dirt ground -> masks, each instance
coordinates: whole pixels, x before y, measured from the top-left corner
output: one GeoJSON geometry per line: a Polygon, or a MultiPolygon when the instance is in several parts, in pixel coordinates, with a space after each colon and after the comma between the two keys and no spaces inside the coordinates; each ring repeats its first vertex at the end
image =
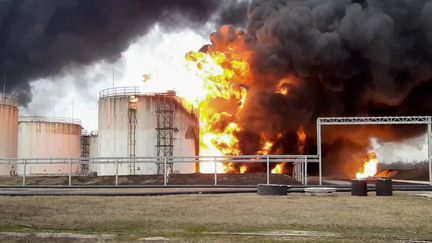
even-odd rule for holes
{"type": "MultiPolygon", "coordinates": [[[[247,174],[217,174],[217,183],[220,185],[254,185],[266,182],[266,173],[251,173],[247,174]]],[[[168,184],[175,185],[214,185],[214,174],[203,174],[196,173],[192,174],[172,174],[169,178],[168,184]]],[[[163,175],[129,175],[127,176],[119,176],[119,185],[163,185],[163,175]]],[[[115,184],[115,176],[72,176],[72,185],[111,185],[115,184]]],[[[68,185],[68,176],[28,176],[26,179],[26,185],[68,185]]],[[[290,176],[277,174],[270,174],[271,183],[297,185],[295,184],[301,184],[295,180],[290,176]]],[[[22,177],[11,177],[5,176],[0,178],[0,185],[22,185],[22,177]]]]}
{"type": "Polygon", "coordinates": [[[432,198],[397,192],[394,197],[378,197],[371,195],[367,197],[353,197],[345,193],[338,193],[331,197],[307,196],[303,194],[291,194],[279,197],[261,197],[254,194],[196,195],[157,196],[153,197],[0,197],[0,241],[30,241],[59,242],[130,241],[153,240],[157,241],[174,240],[184,241],[255,242],[288,240],[293,241],[357,242],[362,241],[411,241],[432,240],[432,198]]]}

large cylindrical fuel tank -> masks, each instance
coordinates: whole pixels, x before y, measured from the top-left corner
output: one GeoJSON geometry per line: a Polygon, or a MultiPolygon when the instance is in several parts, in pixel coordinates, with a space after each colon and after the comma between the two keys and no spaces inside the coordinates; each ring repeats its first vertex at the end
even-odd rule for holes
{"type": "MultiPolygon", "coordinates": [[[[54,118],[44,117],[28,116],[19,118],[18,133],[18,158],[41,158],[45,159],[50,158],[77,158],[81,157],[81,121],[76,119],[66,118],[54,118]]],[[[65,174],[69,173],[69,166],[66,159],[65,163],[57,164],[28,164],[26,167],[26,173],[35,175],[44,174],[65,174]]],[[[72,173],[80,173],[80,164],[73,164],[72,169],[72,173]]],[[[23,166],[18,166],[18,173],[22,174],[23,170],[23,166]]]]}
{"type": "MultiPolygon", "coordinates": [[[[173,102],[171,107],[160,108],[157,102],[161,101],[161,95],[145,93],[138,87],[119,87],[102,90],[100,93],[99,106],[99,128],[98,133],[99,153],[99,157],[152,157],[157,156],[160,146],[170,146],[172,149],[172,155],[177,157],[197,155],[198,151],[197,147],[198,135],[197,129],[198,125],[197,119],[194,113],[184,108],[174,94],[168,97],[166,102],[173,102]],[[167,109],[172,109],[172,119],[169,117],[167,109]],[[164,128],[159,127],[159,137],[158,134],[158,127],[165,122],[164,128]],[[169,134],[173,134],[171,142],[167,142],[169,140],[169,134]],[[167,133],[161,135],[162,131],[167,133]]],[[[158,172],[156,163],[137,164],[132,163],[119,165],[118,173],[121,175],[134,174],[155,174],[158,172]]],[[[195,172],[195,165],[192,163],[174,163],[172,172],[187,173],[191,173],[195,172]]],[[[115,173],[115,164],[101,164],[97,170],[98,175],[111,175],[115,173]]]]}
{"type": "MultiPolygon", "coordinates": [[[[17,150],[18,128],[18,106],[15,100],[5,96],[0,96],[0,158],[17,158],[17,150]]],[[[12,165],[4,164],[0,164],[0,175],[8,175],[14,169],[12,165]]]]}

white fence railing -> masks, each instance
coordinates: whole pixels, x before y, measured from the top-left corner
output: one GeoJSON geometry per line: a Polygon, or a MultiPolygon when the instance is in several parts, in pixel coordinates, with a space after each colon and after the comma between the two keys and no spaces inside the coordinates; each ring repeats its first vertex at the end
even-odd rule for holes
{"type": "Polygon", "coordinates": [[[142,87],[138,86],[128,86],[126,87],[116,87],[104,89],[99,92],[99,97],[102,98],[109,97],[113,97],[130,96],[135,95],[152,96],[156,94],[154,93],[148,93],[144,92],[142,87]]]}
{"type": "MultiPolygon", "coordinates": [[[[22,171],[18,174],[22,177],[22,185],[26,186],[26,177],[30,175],[27,168],[36,165],[44,165],[49,166],[62,165],[67,167],[68,184],[72,186],[72,177],[75,173],[72,167],[77,165],[90,167],[92,165],[113,165],[115,180],[115,185],[119,186],[119,167],[126,164],[156,164],[163,165],[165,169],[163,175],[164,186],[168,185],[168,180],[170,173],[167,168],[169,165],[194,163],[209,163],[214,164],[215,171],[209,174],[214,174],[214,185],[218,185],[218,174],[220,174],[216,169],[219,163],[247,164],[252,163],[262,163],[266,165],[266,183],[270,184],[271,165],[275,163],[292,163],[294,168],[292,177],[306,186],[308,176],[307,167],[308,163],[318,163],[319,159],[317,155],[268,155],[264,156],[260,155],[245,155],[243,156],[203,156],[181,157],[123,157],[73,158],[14,158],[8,159],[6,158],[0,159],[0,166],[8,165],[17,169],[19,166],[22,171]]],[[[60,174],[52,173],[51,176],[57,176],[60,174]]]]}
{"type": "Polygon", "coordinates": [[[61,117],[52,117],[34,116],[20,116],[19,118],[19,122],[44,122],[61,123],[65,123],[79,125],[81,126],[81,121],[80,119],[61,117]]]}
{"type": "Polygon", "coordinates": [[[8,96],[6,96],[0,95],[0,104],[12,106],[16,106],[17,108],[18,104],[17,100],[8,96]]]}

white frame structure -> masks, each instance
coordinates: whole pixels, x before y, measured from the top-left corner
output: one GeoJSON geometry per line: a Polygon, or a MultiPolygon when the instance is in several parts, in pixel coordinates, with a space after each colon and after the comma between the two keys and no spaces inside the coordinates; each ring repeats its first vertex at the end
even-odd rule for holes
{"type": "Polygon", "coordinates": [[[317,151],[319,159],[319,184],[322,185],[322,167],[321,130],[321,126],[328,125],[326,126],[349,125],[411,125],[409,124],[427,125],[428,160],[429,162],[429,181],[432,186],[432,144],[431,140],[432,134],[432,116],[390,116],[388,117],[325,117],[317,119],[317,151]]]}

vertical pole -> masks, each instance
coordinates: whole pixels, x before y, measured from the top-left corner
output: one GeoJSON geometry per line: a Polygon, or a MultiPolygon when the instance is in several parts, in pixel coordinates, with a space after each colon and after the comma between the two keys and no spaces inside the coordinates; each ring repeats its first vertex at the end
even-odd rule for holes
{"type": "Polygon", "coordinates": [[[168,158],[164,157],[164,186],[168,185],[167,184],[167,159],[168,158]]]}
{"type": "Polygon", "coordinates": [[[429,118],[429,122],[427,128],[428,131],[427,132],[428,150],[429,169],[429,177],[430,183],[432,186],[432,150],[431,152],[432,148],[431,138],[432,134],[432,124],[431,118],[429,118]]]}
{"type": "Polygon", "coordinates": [[[301,175],[302,171],[302,166],[301,161],[298,165],[297,163],[298,167],[298,176],[299,180],[301,183],[302,184],[303,184],[301,175]]]}
{"type": "Polygon", "coordinates": [[[214,161],[214,185],[217,185],[217,160],[215,156],[214,161]]]}
{"type": "Polygon", "coordinates": [[[301,164],[301,168],[300,166],[301,170],[302,174],[301,172],[302,183],[304,186],[304,163],[302,160],[301,164]]]}
{"type": "Polygon", "coordinates": [[[303,184],[307,185],[308,183],[308,175],[307,171],[308,161],[307,157],[305,157],[305,173],[304,171],[305,177],[305,183],[303,184]]]}
{"type": "Polygon", "coordinates": [[[68,182],[69,180],[68,185],[71,186],[72,182],[71,178],[72,170],[72,159],[69,159],[69,169],[68,182]]]}
{"type": "Polygon", "coordinates": [[[118,186],[118,159],[116,159],[115,164],[116,168],[115,172],[116,170],[115,175],[115,186],[118,186]]]}
{"type": "Polygon", "coordinates": [[[295,180],[296,178],[296,165],[297,164],[293,163],[293,170],[292,174],[293,172],[292,176],[295,180]]]}
{"type": "Polygon", "coordinates": [[[267,185],[271,184],[270,183],[270,162],[269,155],[267,155],[267,185]]]}
{"type": "Polygon", "coordinates": [[[23,162],[24,163],[23,166],[23,186],[26,186],[26,159],[24,159],[23,162]]]}
{"type": "Polygon", "coordinates": [[[317,120],[317,152],[319,159],[319,185],[322,185],[322,162],[321,139],[321,124],[319,118],[317,120]]]}
{"type": "Polygon", "coordinates": [[[303,186],[303,178],[302,173],[303,175],[303,161],[299,163],[299,180],[303,186]]]}

